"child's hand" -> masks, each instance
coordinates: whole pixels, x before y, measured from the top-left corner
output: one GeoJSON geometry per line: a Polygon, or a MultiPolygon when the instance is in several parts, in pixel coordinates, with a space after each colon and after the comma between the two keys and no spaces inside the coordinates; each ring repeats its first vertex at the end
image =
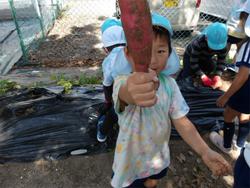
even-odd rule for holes
{"type": "Polygon", "coordinates": [[[216,102],[217,106],[223,108],[228,101],[230,99],[225,95],[223,95],[219,97],[216,102]]]}
{"type": "Polygon", "coordinates": [[[209,149],[201,156],[202,158],[202,159],[208,168],[212,171],[213,175],[219,176],[228,175],[230,172],[231,174],[232,169],[228,162],[219,154],[216,152],[210,149],[209,149]]]}
{"type": "Polygon", "coordinates": [[[129,104],[134,104],[143,107],[148,107],[152,106],[157,103],[156,88],[157,90],[156,86],[158,82],[158,78],[157,77],[156,72],[151,70],[149,73],[135,72],[128,78],[126,85],[128,93],[130,96],[131,102],[130,100],[129,104]]]}
{"type": "Polygon", "coordinates": [[[218,76],[214,76],[212,79],[213,84],[212,82],[212,88],[215,89],[220,88],[222,85],[221,77],[217,75],[218,76]]]}

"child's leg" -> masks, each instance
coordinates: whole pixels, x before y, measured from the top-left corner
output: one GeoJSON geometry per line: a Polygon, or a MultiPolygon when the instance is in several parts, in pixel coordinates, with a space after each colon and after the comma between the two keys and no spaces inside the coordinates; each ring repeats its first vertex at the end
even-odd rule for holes
{"type": "Polygon", "coordinates": [[[145,182],[144,183],[145,187],[148,188],[155,188],[157,186],[158,180],[154,179],[149,179],[145,182]]]}
{"type": "Polygon", "coordinates": [[[190,59],[189,54],[188,56],[185,52],[184,54],[183,61],[183,68],[180,73],[178,77],[179,80],[180,78],[180,80],[189,76],[191,76],[190,63],[190,59]]]}
{"type": "Polygon", "coordinates": [[[236,116],[239,116],[239,112],[236,111],[231,108],[232,107],[226,106],[224,113],[224,125],[223,129],[224,135],[223,134],[224,146],[226,148],[231,148],[231,146],[235,129],[235,125],[234,125],[233,121],[236,116]]]}
{"type": "Polygon", "coordinates": [[[237,146],[239,147],[243,147],[248,135],[249,135],[250,131],[250,115],[245,114],[241,114],[239,117],[240,120],[238,133],[237,140],[237,146]]]}
{"type": "Polygon", "coordinates": [[[100,130],[102,134],[107,135],[108,131],[112,126],[114,124],[118,121],[118,118],[115,112],[112,108],[112,97],[113,89],[113,85],[109,86],[103,86],[105,98],[106,107],[107,111],[103,124],[103,125],[100,130]]]}
{"type": "Polygon", "coordinates": [[[237,188],[246,187],[250,187],[250,179],[249,181],[250,173],[250,169],[244,157],[243,152],[245,151],[242,151],[241,154],[237,160],[235,164],[234,171],[234,186],[232,187],[237,188]]]}
{"type": "Polygon", "coordinates": [[[103,85],[104,94],[105,98],[105,104],[104,109],[102,109],[101,115],[97,124],[97,140],[100,142],[105,142],[107,137],[108,128],[109,124],[108,124],[110,120],[110,114],[109,112],[112,106],[112,98],[113,86],[107,86],[103,85]]]}
{"type": "Polygon", "coordinates": [[[168,168],[163,169],[160,173],[159,173],[146,178],[140,179],[135,180],[130,186],[126,187],[127,188],[156,188],[159,178],[160,179],[167,175],[167,172],[168,168]]]}
{"type": "Polygon", "coordinates": [[[112,109],[108,109],[110,110],[106,113],[105,118],[103,122],[103,124],[100,128],[100,132],[105,135],[107,135],[109,131],[113,126],[114,124],[118,122],[118,117],[113,108],[110,108],[112,109]]]}
{"type": "Polygon", "coordinates": [[[112,107],[112,97],[113,89],[113,85],[109,86],[105,86],[103,85],[104,94],[105,98],[105,104],[108,110],[109,109],[112,107]]]}

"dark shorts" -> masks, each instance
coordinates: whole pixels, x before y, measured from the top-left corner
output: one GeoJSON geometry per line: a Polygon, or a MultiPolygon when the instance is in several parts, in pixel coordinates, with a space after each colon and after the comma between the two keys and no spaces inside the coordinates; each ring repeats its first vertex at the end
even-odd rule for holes
{"type": "Polygon", "coordinates": [[[166,176],[168,169],[168,168],[163,169],[160,173],[144,178],[135,180],[132,184],[127,187],[124,188],[147,188],[144,185],[145,182],[149,179],[153,179],[157,180],[163,178],[165,176],[166,176]]]}
{"type": "Polygon", "coordinates": [[[227,42],[231,44],[236,44],[242,41],[243,39],[235,37],[229,35],[228,38],[227,42]]]}
{"type": "Polygon", "coordinates": [[[233,109],[239,112],[246,114],[250,114],[250,77],[249,75],[248,79],[240,89],[232,96],[231,97],[228,102],[228,106],[229,106],[233,109]]]}
{"type": "Polygon", "coordinates": [[[234,188],[249,188],[250,186],[250,169],[244,157],[243,152],[244,154],[244,148],[241,153],[241,154],[237,160],[235,164],[234,171],[234,188]]]}

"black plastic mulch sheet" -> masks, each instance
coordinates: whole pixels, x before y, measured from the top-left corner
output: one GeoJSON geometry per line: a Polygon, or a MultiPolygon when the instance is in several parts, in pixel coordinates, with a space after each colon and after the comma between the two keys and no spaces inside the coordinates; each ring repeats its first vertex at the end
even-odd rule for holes
{"type": "Polygon", "coordinates": [[[102,89],[100,88],[89,89],[85,88],[76,88],[71,95],[56,94],[46,89],[36,89],[19,91],[19,93],[11,94],[0,98],[0,162],[13,161],[31,161],[42,158],[53,160],[54,159],[59,159],[68,156],[72,150],[81,149],[85,149],[88,154],[106,151],[111,147],[113,147],[113,143],[99,144],[96,140],[96,123],[99,115],[98,112],[103,103],[102,94],[102,89]]]}
{"type": "MultiPolygon", "coordinates": [[[[224,109],[222,108],[218,108],[216,105],[216,101],[223,93],[222,91],[213,89],[208,87],[198,86],[194,86],[191,78],[187,78],[185,79],[177,81],[182,94],[184,97],[190,109],[190,110],[187,116],[194,124],[201,134],[210,131],[216,131],[221,129],[224,121],[223,116],[224,109]]],[[[179,135],[175,132],[177,131],[172,130],[172,135],[179,135]]]]}
{"type": "MultiPolygon", "coordinates": [[[[63,94],[59,91],[52,88],[41,88],[26,90],[10,93],[4,96],[0,97],[0,162],[15,161],[19,162],[24,161],[32,161],[43,158],[48,160],[59,159],[69,156],[71,151],[79,149],[85,149],[87,155],[108,151],[114,147],[117,133],[117,125],[111,132],[106,143],[99,144],[96,140],[96,125],[101,107],[103,106],[103,95],[101,86],[93,88],[75,88],[70,95],[63,94]]],[[[216,107],[215,102],[218,97],[223,93],[206,88],[195,88],[188,80],[179,82],[181,90],[191,110],[188,116],[200,131],[206,131],[214,129],[219,129],[219,122],[223,120],[222,114],[223,110],[216,107]]],[[[175,130],[172,130],[172,136],[178,135],[175,130]]]]}

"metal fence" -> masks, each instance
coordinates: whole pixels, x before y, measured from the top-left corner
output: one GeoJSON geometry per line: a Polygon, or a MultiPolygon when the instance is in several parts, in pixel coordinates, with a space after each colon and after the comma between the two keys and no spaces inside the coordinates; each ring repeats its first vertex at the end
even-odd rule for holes
{"type": "Polygon", "coordinates": [[[28,63],[29,55],[29,51],[33,48],[37,48],[42,40],[44,40],[47,34],[52,27],[56,19],[59,15],[63,5],[63,0],[0,0],[0,73],[3,74],[7,73],[10,68],[22,57],[23,62],[28,63]]]}
{"type": "MultiPolygon", "coordinates": [[[[80,66],[83,64],[91,64],[98,63],[103,59],[105,55],[102,50],[100,26],[104,19],[111,16],[119,16],[119,8],[116,0],[15,0],[0,0],[0,74],[6,73],[13,64],[22,56],[21,63],[30,64],[44,64],[47,66],[65,65],[80,66]]],[[[216,21],[225,22],[232,8],[233,0],[159,0],[154,0],[150,5],[152,9],[169,18],[173,25],[175,31],[173,44],[179,54],[182,54],[186,45],[210,23],[216,21]]]]}

